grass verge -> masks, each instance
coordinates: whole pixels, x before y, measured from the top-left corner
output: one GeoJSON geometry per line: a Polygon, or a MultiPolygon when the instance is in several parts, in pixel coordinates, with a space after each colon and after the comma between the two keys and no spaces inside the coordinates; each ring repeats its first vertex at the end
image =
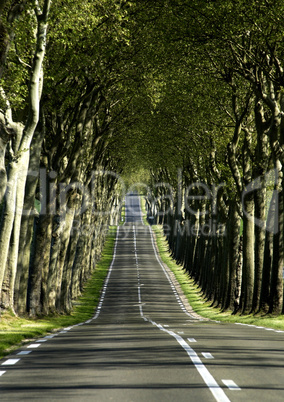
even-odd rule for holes
{"type": "Polygon", "coordinates": [[[173,272],[191,306],[196,313],[205,318],[212,320],[234,323],[241,323],[277,329],[284,330],[284,316],[282,315],[276,317],[274,316],[257,314],[258,315],[232,315],[232,311],[221,312],[220,309],[212,307],[210,302],[206,302],[203,298],[199,287],[194,282],[180,265],[179,266],[170,255],[167,242],[163,234],[163,230],[161,225],[151,226],[155,234],[157,246],[162,260],[173,272]]]}
{"type": "Polygon", "coordinates": [[[18,348],[24,343],[29,342],[33,339],[44,335],[50,332],[54,332],[62,328],[82,322],[92,317],[100,298],[101,290],[113,257],[113,252],[116,234],[116,227],[110,227],[110,229],[105,244],[101,259],[97,264],[96,268],[91,277],[84,286],[84,291],[81,297],[75,302],[73,312],[69,315],[57,315],[34,319],[29,319],[16,317],[7,312],[1,316],[0,327],[0,358],[2,358],[14,350],[18,348]]]}

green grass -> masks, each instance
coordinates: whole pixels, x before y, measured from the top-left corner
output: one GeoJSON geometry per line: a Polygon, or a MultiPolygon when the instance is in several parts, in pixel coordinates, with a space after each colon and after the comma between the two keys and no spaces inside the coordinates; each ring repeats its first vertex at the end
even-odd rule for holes
{"type": "Polygon", "coordinates": [[[156,225],[152,227],[155,234],[157,244],[161,258],[166,265],[170,268],[175,275],[185,295],[194,311],[201,316],[208,319],[233,323],[237,322],[252,325],[260,326],[282,330],[284,329],[284,316],[282,315],[276,317],[274,316],[257,314],[258,315],[232,315],[232,311],[221,312],[220,309],[212,307],[210,302],[206,302],[203,298],[199,287],[194,282],[180,265],[179,266],[170,255],[165,237],[164,237],[161,225],[156,225]]]}
{"type": "Polygon", "coordinates": [[[92,317],[95,309],[99,301],[102,287],[112,260],[114,246],[116,233],[116,227],[111,227],[105,244],[101,259],[97,264],[96,268],[91,277],[85,285],[83,294],[74,305],[74,311],[69,315],[60,315],[52,316],[36,319],[19,318],[8,312],[1,315],[0,326],[0,359],[19,347],[24,343],[28,342],[32,339],[40,337],[48,333],[57,331],[62,328],[82,322],[92,317]]]}

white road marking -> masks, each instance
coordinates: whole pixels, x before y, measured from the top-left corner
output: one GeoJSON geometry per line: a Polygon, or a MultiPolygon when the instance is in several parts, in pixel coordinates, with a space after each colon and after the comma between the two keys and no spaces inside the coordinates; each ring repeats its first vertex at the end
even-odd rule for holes
{"type": "Polygon", "coordinates": [[[268,328],[264,327],[251,324],[248,324],[236,322],[235,325],[239,325],[251,327],[258,329],[262,329],[270,331],[274,331],[276,333],[284,333],[284,331],[282,330],[277,330],[272,328],[268,328]]]}
{"type": "Polygon", "coordinates": [[[161,330],[165,332],[174,337],[187,353],[195,367],[203,379],[206,384],[213,395],[217,402],[230,402],[230,399],[226,395],[222,389],[208,370],[204,365],[196,353],[186,342],[181,336],[173,332],[166,329],[160,324],[158,324],[149,319],[149,323],[150,322],[161,330]]]}
{"type": "Polygon", "coordinates": [[[0,365],[14,365],[19,361],[21,360],[19,359],[9,359],[7,360],[0,365]]]}
{"type": "Polygon", "coordinates": [[[213,355],[211,353],[203,352],[202,353],[203,357],[207,359],[214,359],[213,355]]]}
{"type": "Polygon", "coordinates": [[[118,240],[119,230],[119,225],[117,228],[116,237],[113,254],[113,258],[109,269],[107,277],[105,281],[105,282],[101,296],[96,312],[96,313],[93,317],[94,320],[97,319],[100,314],[102,305],[104,300],[108,284],[111,273],[113,268],[114,262],[116,258],[116,253],[118,240]]]}
{"type": "Polygon", "coordinates": [[[231,390],[241,390],[240,386],[239,388],[238,386],[234,381],[230,380],[222,380],[222,381],[224,384],[225,385],[231,390]]]}
{"type": "MultiPolygon", "coordinates": [[[[174,332],[167,329],[160,324],[157,323],[148,318],[148,321],[153,325],[165,332],[174,337],[177,341],[187,353],[194,365],[206,384],[213,395],[217,402],[230,402],[229,398],[227,397],[225,393],[208,370],[204,365],[196,353],[186,342],[180,335],[174,332]]],[[[138,297],[140,312],[141,317],[145,320],[146,317],[144,316],[143,309],[141,303],[141,296],[140,287],[139,270],[138,261],[136,260],[138,287],[138,297]]],[[[162,268],[169,282],[172,283],[170,278],[168,274],[159,259],[154,245],[153,236],[150,227],[150,231],[153,249],[158,262],[162,268]]],[[[137,249],[135,227],[133,225],[134,247],[136,256],[137,254],[137,249]]],[[[187,311],[185,312],[191,317],[193,317],[187,311]]],[[[182,334],[185,332],[181,332],[182,334]]]]}
{"type": "Polygon", "coordinates": [[[26,347],[29,348],[38,348],[40,345],[40,343],[36,343],[38,344],[32,344],[26,347]]]}
{"type": "Polygon", "coordinates": [[[197,342],[195,338],[187,338],[188,342],[197,342]]]}
{"type": "MultiPolygon", "coordinates": [[[[151,238],[152,246],[156,259],[161,267],[171,286],[173,285],[173,283],[169,275],[165,269],[158,254],[154,243],[153,232],[151,227],[149,225],[149,230],[151,238]]],[[[192,318],[194,318],[184,307],[183,302],[182,304],[183,308],[182,309],[186,315],[187,315],[192,318]]],[[[177,293],[176,296],[177,300],[181,301],[177,293]]]]}
{"type": "Polygon", "coordinates": [[[47,339],[40,339],[35,342],[39,343],[42,343],[47,341],[47,339]]]}
{"type": "Polygon", "coordinates": [[[1,376],[7,372],[5,371],[0,371],[0,376],[1,376]]]}
{"type": "Polygon", "coordinates": [[[33,351],[22,351],[18,353],[16,354],[18,355],[27,355],[31,353],[33,351]]]}

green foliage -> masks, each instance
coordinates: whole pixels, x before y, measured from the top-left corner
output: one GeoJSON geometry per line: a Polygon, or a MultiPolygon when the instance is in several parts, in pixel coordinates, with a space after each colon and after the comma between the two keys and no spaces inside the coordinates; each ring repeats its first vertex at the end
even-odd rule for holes
{"type": "MultiPolygon", "coordinates": [[[[13,40],[10,46],[4,71],[1,81],[1,86],[5,92],[6,100],[8,100],[17,118],[22,120],[22,114],[26,107],[28,91],[28,85],[30,74],[31,66],[33,62],[33,56],[35,48],[36,40],[35,34],[37,25],[35,16],[30,4],[28,3],[23,13],[13,23],[8,30],[14,33],[12,34],[13,40]]],[[[9,18],[6,14],[4,18],[9,18]]]]}
{"type": "Polygon", "coordinates": [[[244,316],[236,315],[232,315],[231,311],[222,312],[219,308],[212,307],[211,303],[207,302],[203,299],[201,290],[187,274],[180,265],[179,266],[170,255],[165,237],[163,235],[163,231],[161,225],[151,226],[154,231],[157,245],[161,258],[166,265],[171,269],[180,285],[183,292],[187,298],[190,305],[196,313],[203,317],[208,319],[233,323],[240,323],[249,324],[282,330],[284,329],[284,317],[282,316],[275,317],[268,315],[256,314],[252,314],[244,316]]]}

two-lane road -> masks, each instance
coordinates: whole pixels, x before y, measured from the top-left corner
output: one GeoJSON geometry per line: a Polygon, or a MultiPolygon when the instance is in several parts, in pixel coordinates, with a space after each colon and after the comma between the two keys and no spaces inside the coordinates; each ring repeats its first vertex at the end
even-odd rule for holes
{"type": "Polygon", "coordinates": [[[151,228],[143,225],[138,197],[133,195],[126,198],[126,223],[118,231],[113,261],[103,290],[101,300],[93,318],[84,323],[65,329],[57,334],[45,337],[22,348],[0,362],[0,401],[27,401],[34,400],[47,401],[62,400],[103,402],[108,401],[127,402],[134,401],[284,401],[284,332],[240,325],[228,325],[199,319],[186,310],[167,271],[159,259],[155,247],[151,228]]]}

